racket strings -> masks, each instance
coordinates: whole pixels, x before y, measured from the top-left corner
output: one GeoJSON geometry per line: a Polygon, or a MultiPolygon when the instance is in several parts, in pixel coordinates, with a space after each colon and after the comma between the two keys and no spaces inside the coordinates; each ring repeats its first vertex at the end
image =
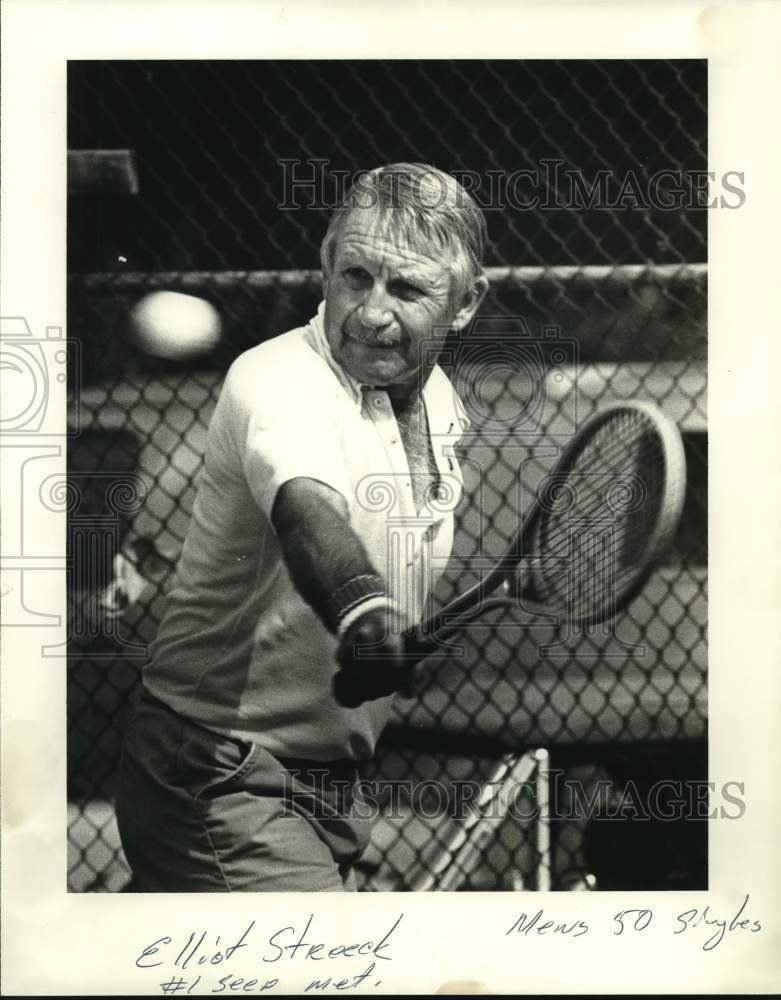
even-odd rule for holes
{"type": "MultiPolygon", "coordinates": [[[[615,522],[618,515],[607,503],[607,492],[614,483],[617,476],[626,478],[628,473],[619,469],[616,457],[620,452],[624,457],[623,466],[629,466],[626,457],[627,441],[623,440],[619,442],[610,438],[614,454],[597,450],[590,442],[590,447],[579,456],[577,464],[567,475],[567,480],[576,480],[575,490],[578,503],[574,510],[575,517],[569,514],[570,504],[562,511],[557,511],[555,507],[547,509],[550,515],[545,522],[544,529],[548,539],[554,537],[557,526],[566,525],[563,535],[564,542],[570,537],[570,530],[573,520],[583,525],[597,520],[595,514],[599,511],[610,511],[601,520],[610,519],[611,523],[615,522]],[[592,498],[584,503],[582,497],[587,491],[592,498]],[[589,451],[597,457],[588,458],[589,451]],[[600,471],[592,473],[592,468],[600,471]]],[[[545,546],[549,555],[555,547],[549,540],[545,546]]],[[[571,487],[571,483],[564,480],[565,487],[571,487]]],[[[637,463],[633,463],[631,469],[635,468],[637,463]]],[[[660,452],[657,459],[662,457],[660,452]]]]}
{"type": "Polygon", "coordinates": [[[621,562],[625,567],[632,562],[635,552],[642,549],[649,525],[654,522],[654,514],[642,501],[642,495],[638,501],[640,505],[637,510],[622,512],[608,503],[602,490],[597,488],[591,491],[591,499],[585,503],[581,497],[579,506],[559,519],[554,531],[551,523],[554,519],[548,518],[546,535],[540,547],[545,553],[548,560],[556,561],[571,549],[573,544],[582,547],[583,539],[592,538],[597,534],[604,539],[612,539],[614,552],[622,554],[621,562]]]}
{"type": "Polygon", "coordinates": [[[656,524],[666,472],[664,451],[653,426],[638,413],[620,412],[599,426],[572,461],[563,477],[556,476],[550,484],[553,502],[543,501],[543,508],[533,546],[535,589],[541,599],[559,605],[564,604],[572,615],[579,617],[587,615],[616,599],[625,579],[634,577],[636,566],[647,546],[656,524]],[[627,490],[622,511],[620,490],[627,490]],[[555,491],[557,484],[561,488],[557,498],[555,491]]]}
{"type": "Polygon", "coordinates": [[[592,599],[601,600],[622,585],[622,575],[633,575],[638,552],[642,550],[653,518],[648,511],[641,509],[633,513],[618,515],[611,510],[608,517],[603,517],[605,512],[602,498],[598,497],[582,510],[575,524],[570,521],[561,529],[558,543],[550,546],[541,574],[549,587],[556,588],[566,596],[591,603],[592,599]],[[601,514],[599,518],[594,517],[595,510],[601,514]]]}
{"type": "MultiPolygon", "coordinates": [[[[653,523],[656,517],[654,498],[658,497],[658,487],[664,480],[665,465],[663,452],[655,435],[650,433],[647,427],[627,428],[628,418],[622,417],[623,426],[615,437],[608,438],[612,446],[611,452],[598,447],[592,449],[593,459],[584,448],[584,455],[577,465],[576,474],[589,476],[594,485],[593,500],[577,513],[587,522],[601,508],[605,518],[615,530],[631,523],[632,529],[641,529],[644,522],[653,523]],[[615,497],[612,505],[609,500],[610,490],[617,484],[629,489],[629,498],[634,501],[622,511],[615,497]],[[590,473],[590,467],[608,472],[590,473]],[[641,495],[633,497],[633,490],[639,490],[641,495]],[[620,450],[620,461],[615,459],[620,450]],[[639,433],[630,435],[634,429],[639,433]],[[602,489],[597,479],[602,480],[602,489]]],[[[631,541],[633,537],[640,541],[643,534],[641,530],[635,535],[623,531],[625,539],[631,541]]],[[[606,428],[603,437],[608,437],[606,428]]]]}

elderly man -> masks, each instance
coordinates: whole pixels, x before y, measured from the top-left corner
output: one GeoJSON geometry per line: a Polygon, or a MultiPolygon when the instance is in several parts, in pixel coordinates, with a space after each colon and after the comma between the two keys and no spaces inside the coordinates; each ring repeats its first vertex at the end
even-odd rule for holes
{"type": "Polygon", "coordinates": [[[366,846],[370,828],[353,807],[353,789],[391,713],[394,693],[406,684],[403,629],[420,620],[426,596],[450,553],[460,476],[453,449],[462,429],[462,410],[437,360],[448,331],[470,322],[488,289],[481,271],[486,222],[472,199],[451,177],[429,166],[397,163],[362,175],[332,218],[321,248],[325,300],[308,324],[243,353],[230,368],[210,426],[202,478],[166,614],[144,671],[142,696],[129,724],[118,785],[117,812],[122,842],[140,891],[223,891],[340,890],[356,888],[352,867],[366,846]]]}

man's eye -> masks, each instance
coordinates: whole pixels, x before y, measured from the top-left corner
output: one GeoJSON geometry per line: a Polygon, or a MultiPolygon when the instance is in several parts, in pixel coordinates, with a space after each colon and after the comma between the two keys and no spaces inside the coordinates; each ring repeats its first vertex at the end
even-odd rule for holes
{"type": "Polygon", "coordinates": [[[425,293],[423,289],[411,283],[404,281],[398,281],[391,284],[391,289],[396,296],[407,301],[414,301],[422,297],[425,293]]]}
{"type": "Polygon", "coordinates": [[[358,267],[349,267],[344,270],[343,275],[348,285],[353,288],[363,288],[371,282],[371,277],[365,269],[358,267]]]}

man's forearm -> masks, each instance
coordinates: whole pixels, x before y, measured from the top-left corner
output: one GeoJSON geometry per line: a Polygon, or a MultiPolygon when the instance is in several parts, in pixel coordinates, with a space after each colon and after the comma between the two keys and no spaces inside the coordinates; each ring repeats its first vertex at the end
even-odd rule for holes
{"type": "Polygon", "coordinates": [[[272,519],[292,581],[305,601],[314,609],[326,626],[339,637],[336,659],[340,669],[333,681],[335,698],[344,706],[354,708],[366,701],[390,695],[399,690],[411,691],[412,669],[404,663],[403,618],[388,594],[386,581],[378,575],[362,543],[349,524],[347,503],[341,495],[315,480],[299,478],[282,485],[274,505],[272,519]],[[368,655],[358,653],[362,649],[371,651],[368,655]]]}
{"type": "Polygon", "coordinates": [[[349,524],[347,503],[340,494],[316,480],[300,478],[289,481],[280,488],[272,513],[272,522],[279,538],[286,564],[292,580],[301,595],[329,627],[333,625],[335,599],[349,581],[359,578],[381,577],[372,563],[362,543],[349,524]]]}

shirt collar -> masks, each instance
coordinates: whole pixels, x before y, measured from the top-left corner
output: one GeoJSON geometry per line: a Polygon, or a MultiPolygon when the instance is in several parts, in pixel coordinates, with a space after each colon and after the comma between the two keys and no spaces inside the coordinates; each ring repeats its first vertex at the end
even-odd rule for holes
{"type": "Polygon", "coordinates": [[[325,332],[325,301],[321,301],[318,307],[316,315],[310,320],[309,326],[313,333],[317,350],[325,360],[345,390],[358,407],[362,406],[364,385],[357,380],[334,359],[325,332]]]}
{"type": "MultiPolygon", "coordinates": [[[[426,407],[431,433],[439,435],[451,435],[458,438],[470,425],[465,409],[452,384],[439,366],[435,365],[423,388],[422,394],[426,407]]],[[[358,408],[362,407],[364,391],[376,388],[357,380],[334,359],[325,332],[325,301],[321,301],[316,314],[310,321],[309,326],[312,331],[317,350],[326,361],[340,383],[358,408]]]]}

